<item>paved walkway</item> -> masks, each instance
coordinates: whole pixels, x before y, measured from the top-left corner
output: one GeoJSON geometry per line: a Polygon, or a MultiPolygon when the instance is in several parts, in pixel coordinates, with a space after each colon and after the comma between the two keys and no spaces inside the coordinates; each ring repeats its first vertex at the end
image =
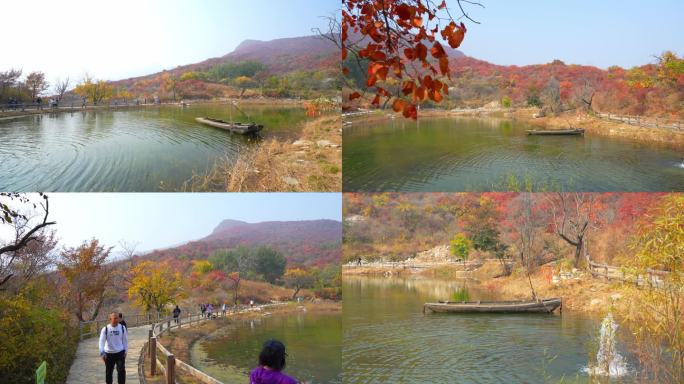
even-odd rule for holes
{"type": "MultiPolygon", "coordinates": [[[[77,350],[75,359],[70,369],[66,384],[96,384],[105,383],[105,367],[104,363],[99,355],[98,338],[94,337],[80,342],[77,350]]],[[[141,350],[147,339],[150,326],[140,326],[142,327],[130,328],[128,337],[129,345],[129,349],[126,360],[126,384],[138,384],[140,381],[138,373],[138,363],[141,350]]],[[[116,383],[116,369],[114,372],[114,383],[116,383]]]]}

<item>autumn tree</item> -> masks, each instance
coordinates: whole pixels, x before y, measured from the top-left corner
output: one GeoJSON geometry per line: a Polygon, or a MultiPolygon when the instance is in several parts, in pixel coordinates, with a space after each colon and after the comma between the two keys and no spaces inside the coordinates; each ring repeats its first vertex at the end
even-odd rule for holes
{"type": "Polygon", "coordinates": [[[32,101],[43,92],[49,88],[49,83],[45,79],[44,73],[39,71],[35,71],[28,74],[25,81],[26,86],[30,93],[32,101]]]}
{"type": "Polygon", "coordinates": [[[535,256],[541,249],[541,242],[544,229],[547,225],[546,207],[542,206],[539,195],[528,193],[521,193],[511,201],[509,206],[510,216],[506,223],[510,231],[511,240],[514,244],[520,260],[521,265],[528,279],[532,297],[536,300],[537,296],[531,278],[531,272],[536,266],[535,260],[538,258],[535,256]]]}
{"type": "MultiPolygon", "coordinates": [[[[342,61],[345,62],[351,54],[359,66],[362,59],[367,61],[366,87],[372,90],[375,95],[372,104],[380,107],[382,97],[387,104],[394,97],[393,109],[408,118],[417,119],[417,104],[427,100],[441,102],[449,87],[446,81],[451,79],[451,72],[449,66],[449,55],[441,42],[447,43],[453,49],[459,48],[467,31],[465,24],[454,18],[445,0],[438,4],[432,0],[343,0],[342,7],[341,42],[342,61]],[[396,89],[385,86],[391,80],[400,85],[396,89]]],[[[481,5],[475,2],[455,0],[462,16],[470,19],[464,8],[462,3],[481,5]]],[[[351,101],[360,98],[362,94],[354,92],[346,97],[351,101]]],[[[343,71],[345,75],[350,74],[349,66],[344,64],[343,71]]]]}
{"type": "Polygon", "coordinates": [[[598,203],[596,194],[590,193],[557,193],[549,196],[548,200],[551,208],[553,229],[558,236],[564,241],[575,248],[574,255],[574,266],[579,267],[585,246],[586,237],[590,230],[599,225],[598,214],[598,203]]]}
{"type": "Polygon", "coordinates": [[[135,303],[146,311],[151,311],[162,312],[167,304],[175,303],[182,293],[182,278],[179,272],[172,272],[167,263],[157,263],[149,260],[142,262],[131,269],[131,284],[128,289],[128,296],[135,301],[135,303]]]}
{"type": "Polygon", "coordinates": [[[472,241],[473,248],[477,250],[492,253],[501,263],[505,274],[511,273],[505,260],[507,245],[501,240],[499,226],[502,219],[501,214],[498,210],[494,201],[485,195],[481,195],[477,204],[466,212],[462,217],[464,231],[468,234],[468,238],[472,241]]]}
{"type": "Polygon", "coordinates": [[[112,277],[112,272],[107,263],[112,247],[101,246],[97,239],[92,239],[77,247],[64,249],[61,253],[61,259],[58,265],[58,270],[65,280],[64,294],[71,311],[79,321],[87,321],[94,320],[98,315],[101,308],[112,277]]]}
{"type": "Polygon", "coordinates": [[[463,262],[464,268],[470,252],[472,246],[472,242],[467,238],[465,234],[461,233],[457,233],[451,241],[450,243],[450,247],[452,255],[463,262]]]}
{"type": "Polygon", "coordinates": [[[13,226],[14,238],[10,241],[0,246],[0,290],[13,278],[22,267],[30,266],[34,262],[27,258],[31,251],[26,247],[34,247],[39,248],[40,244],[33,244],[34,242],[51,241],[44,229],[57,223],[49,220],[49,204],[48,195],[38,194],[38,202],[27,195],[14,193],[0,193],[0,227],[13,226]],[[30,214],[24,210],[29,209],[37,210],[39,206],[42,211],[40,219],[32,220],[30,214]]]}
{"type": "Polygon", "coordinates": [[[254,259],[252,251],[248,248],[241,246],[231,250],[220,250],[215,252],[209,259],[212,264],[225,272],[232,285],[233,292],[234,306],[238,303],[241,280],[254,271],[254,259]]]}
{"type": "Polygon", "coordinates": [[[301,289],[314,287],[313,286],[315,279],[313,274],[309,271],[302,269],[298,268],[294,268],[286,271],[284,277],[284,279],[286,286],[294,289],[294,292],[292,298],[294,300],[301,289]]]}
{"type": "Polygon", "coordinates": [[[16,86],[22,74],[22,69],[11,69],[7,71],[0,72],[0,102],[6,95],[8,90],[16,86]]]}
{"type": "MultiPolygon", "coordinates": [[[[640,325],[634,329],[634,336],[639,342],[638,357],[643,366],[650,370],[652,382],[684,382],[684,195],[672,194],[666,197],[639,222],[639,229],[632,244],[636,255],[631,265],[643,276],[650,276],[648,270],[653,269],[668,271],[666,275],[658,276],[662,283],[639,291],[639,297],[625,314],[632,323],[640,325]],[[661,364],[662,361],[670,361],[672,364],[661,364]]],[[[653,281],[649,281],[649,285],[653,285],[653,281]]]]}
{"type": "Polygon", "coordinates": [[[233,80],[233,84],[241,90],[240,97],[242,97],[248,88],[251,88],[256,86],[256,82],[251,78],[246,76],[239,76],[233,80]]]}
{"type": "Polygon", "coordinates": [[[172,100],[176,102],[176,95],[178,88],[178,78],[174,76],[167,72],[164,72],[161,76],[161,82],[160,91],[165,94],[172,94],[172,100]]]}
{"type": "Polygon", "coordinates": [[[550,108],[551,112],[557,115],[561,112],[562,101],[561,98],[561,91],[560,82],[555,77],[551,77],[546,83],[542,91],[541,97],[544,105],[550,108]]]}
{"type": "Polygon", "coordinates": [[[86,74],[84,78],[80,84],[75,87],[74,92],[80,96],[92,101],[96,105],[101,102],[110,98],[113,93],[113,87],[103,80],[99,80],[93,79],[90,75],[86,74]]]}
{"type": "Polygon", "coordinates": [[[70,85],[70,78],[68,77],[63,80],[58,78],[55,82],[55,92],[58,104],[62,100],[65,94],[68,90],[70,85]]]}

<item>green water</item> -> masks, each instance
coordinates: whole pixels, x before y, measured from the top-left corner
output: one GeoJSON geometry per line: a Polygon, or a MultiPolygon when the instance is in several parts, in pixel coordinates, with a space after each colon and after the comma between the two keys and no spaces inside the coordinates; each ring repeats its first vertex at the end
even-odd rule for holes
{"type": "MultiPolygon", "coordinates": [[[[598,331],[601,321],[567,311],[561,314],[496,315],[484,314],[422,314],[423,302],[450,298],[453,293],[463,287],[464,282],[422,279],[345,277],[343,287],[343,327],[344,331],[342,359],[344,383],[556,383],[562,381],[568,383],[585,383],[590,381],[585,371],[589,361],[596,356],[598,331]]],[[[496,299],[473,283],[468,283],[472,299],[496,299]]],[[[631,382],[630,376],[610,382],[631,382]]],[[[619,340],[618,348],[625,357],[624,347],[619,340]]]]}
{"type": "MultiPolygon", "coordinates": [[[[176,190],[196,172],[204,172],[221,156],[235,157],[239,150],[255,143],[258,139],[236,135],[214,128],[204,126],[195,122],[195,117],[206,116],[229,119],[231,112],[227,105],[205,104],[182,108],[178,106],[147,107],[114,111],[92,111],[43,115],[11,120],[0,121],[0,190],[20,192],[26,191],[67,192],[112,191],[110,192],[176,190]]],[[[300,124],[305,118],[304,108],[254,107],[241,107],[251,119],[265,126],[262,137],[293,138],[298,136],[300,124]]],[[[233,119],[247,120],[233,108],[233,119]]]]}
{"type": "Polygon", "coordinates": [[[483,191],[516,189],[508,180],[516,178],[521,189],[526,181],[538,190],[594,191],[684,191],[684,166],[681,153],[668,149],[626,140],[592,136],[528,136],[524,130],[535,128],[524,123],[498,119],[438,118],[414,122],[401,119],[370,123],[357,123],[344,129],[343,168],[344,191],[483,191]]]}
{"type": "Polygon", "coordinates": [[[224,327],[193,344],[191,351],[191,358],[193,366],[226,383],[248,383],[249,372],[258,365],[258,355],[264,342],[270,339],[281,340],[286,346],[288,355],[285,373],[307,383],[341,383],[341,367],[342,319],[340,314],[308,313],[268,316],[253,320],[233,320],[224,327]]]}

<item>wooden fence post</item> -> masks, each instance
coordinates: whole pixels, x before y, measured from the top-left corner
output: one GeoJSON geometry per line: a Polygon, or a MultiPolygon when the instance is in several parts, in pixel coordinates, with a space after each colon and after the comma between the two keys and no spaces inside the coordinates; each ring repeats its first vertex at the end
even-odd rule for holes
{"type": "Polygon", "coordinates": [[[156,337],[152,337],[150,340],[150,372],[152,376],[156,376],[156,340],[157,342],[156,337]]]}
{"type": "Polygon", "coordinates": [[[153,336],[153,330],[151,329],[149,330],[148,331],[148,356],[151,356],[151,349],[152,351],[151,344],[151,340],[153,336]]]}
{"type": "Polygon", "coordinates": [[[166,377],[166,383],[169,384],[175,384],[175,355],[171,354],[167,356],[166,377]]]}

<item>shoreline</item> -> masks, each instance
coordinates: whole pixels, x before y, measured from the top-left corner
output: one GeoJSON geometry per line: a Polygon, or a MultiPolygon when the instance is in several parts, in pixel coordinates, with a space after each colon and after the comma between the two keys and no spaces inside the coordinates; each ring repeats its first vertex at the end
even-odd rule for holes
{"type": "MultiPolygon", "coordinates": [[[[343,265],[342,272],[343,276],[352,276],[373,278],[384,277],[390,278],[394,277],[414,279],[430,279],[447,281],[453,279],[465,279],[476,282],[477,286],[488,292],[509,300],[531,299],[531,295],[528,282],[526,277],[517,275],[514,271],[510,276],[502,276],[502,268],[498,262],[484,261],[480,267],[466,272],[452,263],[437,263],[431,268],[427,268],[417,271],[407,268],[392,268],[376,266],[366,266],[358,268],[351,268],[343,265]]],[[[563,298],[563,309],[590,314],[604,314],[612,307],[620,313],[627,308],[634,293],[627,285],[602,280],[592,277],[585,271],[580,272],[577,279],[562,280],[556,284],[549,281],[541,274],[541,269],[532,275],[532,282],[539,298],[558,297],[563,298]]]]}
{"type": "MultiPolygon", "coordinates": [[[[196,342],[225,325],[227,321],[251,319],[263,316],[263,312],[248,312],[229,317],[221,317],[210,321],[206,321],[195,327],[186,328],[182,328],[180,332],[175,330],[165,336],[163,340],[163,345],[176,356],[180,359],[190,364],[192,363],[190,353],[193,346],[196,342]]],[[[301,312],[300,307],[304,307],[307,313],[337,313],[342,311],[342,301],[336,302],[326,300],[319,303],[306,302],[302,303],[289,302],[285,306],[269,309],[268,314],[276,316],[283,316],[301,312]]]]}
{"type": "Polygon", "coordinates": [[[194,174],[180,189],[184,192],[334,192],[342,190],[342,131],[339,114],[328,115],[324,114],[302,123],[299,137],[295,140],[289,139],[272,139],[266,140],[253,149],[240,152],[237,159],[220,158],[209,171],[199,174],[194,174]]]}
{"type": "MultiPolygon", "coordinates": [[[[558,116],[533,117],[539,110],[535,108],[511,108],[509,109],[485,110],[474,109],[470,110],[457,110],[427,109],[419,111],[419,120],[423,118],[494,118],[521,122],[542,128],[567,129],[569,121],[572,125],[585,129],[590,135],[627,140],[639,143],[661,145],[674,150],[684,149],[684,130],[679,131],[663,128],[645,128],[634,125],[605,120],[585,113],[579,113],[567,112],[558,116]]],[[[390,110],[371,110],[366,114],[345,117],[345,121],[358,122],[371,123],[393,119],[399,120],[404,118],[390,110]]]]}
{"type": "MultiPolygon", "coordinates": [[[[180,106],[180,101],[176,102],[166,102],[158,104],[151,103],[143,104],[107,105],[90,106],[82,107],[77,106],[71,107],[61,107],[54,109],[47,106],[40,110],[36,109],[21,111],[10,111],[8,110],[0,112],[0,122],[4,121],[24,118],[34,116],[48,114],[75,113],[77,112],[107,110],[118,110],[142,108],[169,106],[180,106]]],[[[290,99],[262,98],[249,98],[245,99],[238,99],[241,104],[260,106],[261,105],[288,106],[302,106],[306,100],[290,99]]],[[[185,101],[189,106],[196,105],[219,104],[228,104],[232,99],[222,99],[212,100],[189,100],[185,101]]]]}

